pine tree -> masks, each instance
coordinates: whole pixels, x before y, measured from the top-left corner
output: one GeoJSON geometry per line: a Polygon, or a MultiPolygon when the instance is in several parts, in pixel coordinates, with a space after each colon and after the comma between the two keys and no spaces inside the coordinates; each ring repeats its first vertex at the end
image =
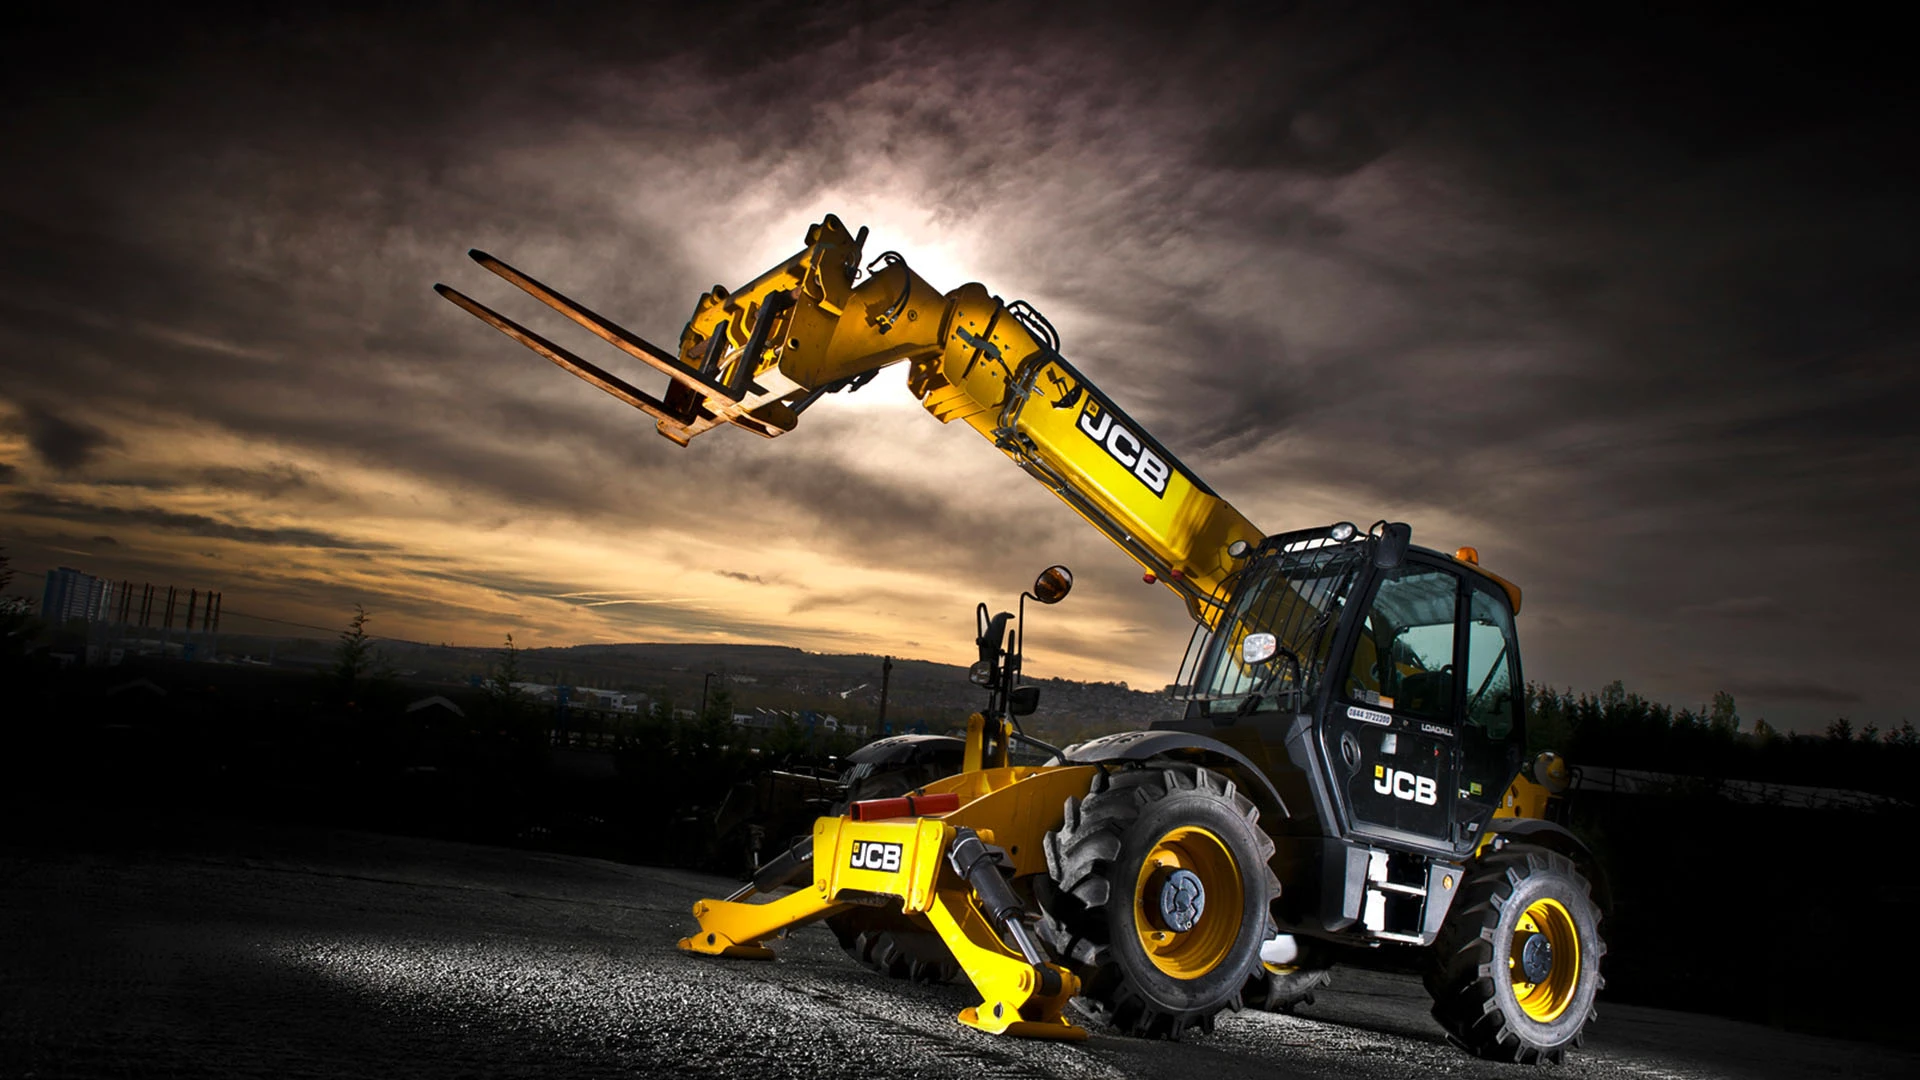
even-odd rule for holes
{"type": "Polygon", "coordinates": [[[524,745],[536,745],[542,736],[543,726],[537,713],[520,684],[525,680],[519,665],[517,647],[511,634],[507,634],[502,649],[496,650],[494,663],[490,665],[487,689],[489,702],[500,731],[524,745]]]}
{"type": "Polygon", "coordinates": [[[1730,693],[1723,690],[1715,693],[1708,716],[1708,726],[1717,733],[1731,734],[1738,731],[1740,724],[1734,698],[1730,693]]]}
{"type": "Polygon", "coordinates": [[[511,633],[505,636],[504,646],[496,652],[496,661],[490,672],[488,689],[491,697],[508,711],[514,711],[524,704],[524,693],[518,684],[523,681],[517,658],[518,651],[511,633]]]}
{"type": "Polygon", "coordinates": [[[374,658],[370,638],[365,629],[370,617],[363,605],[356,604],[356,612],[340,635],[335,651],[334,676],[350,691],[369,675],[374,658]]]}
{"type": "Polygon", "coordinates": [[[1612,713],[1626,706],[1628,696],[1622,680],[1616,679],[1604,686],[1600,692],[1600,701],[1602,709],[1612,713]]]}

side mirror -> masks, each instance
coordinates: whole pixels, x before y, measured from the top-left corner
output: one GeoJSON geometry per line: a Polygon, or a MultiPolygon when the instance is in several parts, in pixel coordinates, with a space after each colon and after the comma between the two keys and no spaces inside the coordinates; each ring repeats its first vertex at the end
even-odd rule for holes
{"type": "Polygon", "coordinates": [[[1032,591],[1034,598],[1045,604],[1056,604],[1067,596],[1071,590],[1073,582],[1073,575],[1070,569],[1063,565],[1056,564],[1047,568],[1036,578],[1032,591]]]}
{"type": "Polygon", "coordinates": [[[1400,565],[1411,542],[1411,526],[1405,523],[1383,523],[1382,531],[1378,537],[1372,558],[1373,566],[1382,569],[1390,569],[1400,565]]]}
{"type": "Polygon", "coordinates": [[[1008,694],[1008,709],[1011,714],[1017,716],[1031,715],[1036,711],[1041,688],[1036,685],[1016,687],[1008,694]]]}

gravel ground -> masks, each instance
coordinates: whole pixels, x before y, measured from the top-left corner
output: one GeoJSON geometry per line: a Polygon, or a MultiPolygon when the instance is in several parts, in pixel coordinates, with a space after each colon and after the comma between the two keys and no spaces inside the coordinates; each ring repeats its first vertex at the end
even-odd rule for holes
{"type": "MultiPolygon", "coordinates": [[[[822,928],[795,931],[772,964],[690,957],[673,949],[693,900],[731,890],[724,879],[578,858],[369,834],[201,822],[153,827],[140,843],[70,844],[56,851],[0,847],[0,1076],[380,1077],[557,1076],[898,1077],[1355,1077],[1543,1075],[1539,1070],[1482,1063],[1447,1046],[1415,979],[1347,970],[1298,1017],[1244,1013],[1224,1019],[1214,1034],[1171,1045],[1096,1033],[1080,1045],[993,1038],[957,1025],[952,1014],[973,1001],[963,986],[923,987],[890,982],[854,966],[822,928]]],[[[1920,1056],[1868,1045],[1794,1035],[1730,1021],[1605,1003],[1586,1050],[1550,1074],[1583,1077],[1905,1077],[1920,1074],[1920,1056]]]]}

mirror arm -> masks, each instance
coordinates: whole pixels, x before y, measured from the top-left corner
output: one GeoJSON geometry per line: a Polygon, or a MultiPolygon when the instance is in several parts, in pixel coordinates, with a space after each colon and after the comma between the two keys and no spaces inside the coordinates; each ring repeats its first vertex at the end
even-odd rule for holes
{"type": "Polygon", "coordinates": [[[1059,758],[1063,764],[1071,764],[1064,750],[1026,734],[1018,728],[1017,722],[1011,734],[1015,740],[1048,752],[1059,758]]]}
{"type": "MultiPolygon", "coordinates": [[[[1016,682],[1023,666],[1024,622],[1024,605],[1029,596],[1028,591],[1022,591],[1017,607],[1017,614],[1014,630],[1014,641],[1013,648],[1008,657],[1007,684],[1010,690],[1016,682]]],[[[1012,713],[1009,694],[1007,716],[1017,730],[1020,724],[1012,713]]]]}

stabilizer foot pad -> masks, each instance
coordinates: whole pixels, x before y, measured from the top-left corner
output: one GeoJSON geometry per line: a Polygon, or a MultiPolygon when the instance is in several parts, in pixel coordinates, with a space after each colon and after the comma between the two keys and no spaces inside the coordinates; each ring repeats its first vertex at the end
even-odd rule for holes
{"type": "Polygon", "coordinates": [[[682,938],[678,942],[678,948],[684,951],[700,954],[742,959],[770,961],[777,957],[773,949],[764,946],[734,943],[723,935],[711,933],[697,937],[682,938]]]}
{"type": "Polygon", "coordinates": [[[1089,1036],[1086,1030],[1061,1018],[1050,1021],[1035,1021],[1022,1019],[996,1020],[989,1014],[983,1019],[975,1007],[968,1007],[958,1014],[959,1023],[993,1034],[1062,1041],[1083,1041],[1089,1036]]]}

